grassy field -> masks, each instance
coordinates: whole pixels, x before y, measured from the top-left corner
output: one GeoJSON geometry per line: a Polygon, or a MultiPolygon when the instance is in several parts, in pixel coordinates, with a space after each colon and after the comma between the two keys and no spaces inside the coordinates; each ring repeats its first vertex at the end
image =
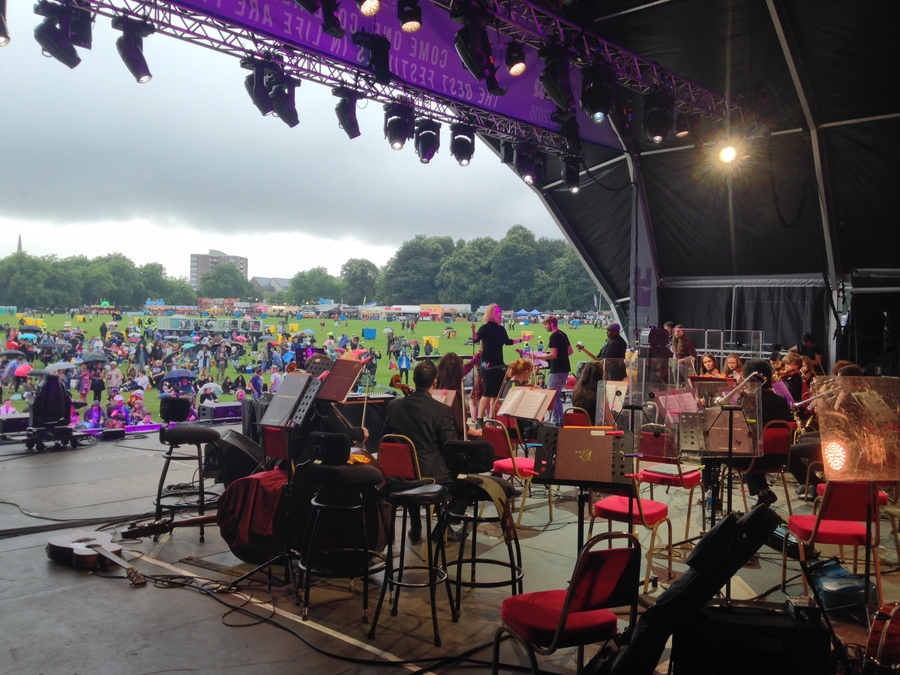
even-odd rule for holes
{"type": "MultiPolygon", "coordinates": [[[[436,347],[435,354],[442,354],[453,351],[461,355],[472,355],[473,347],[465,343],[471,332],[469,322],[456,322],[452,324],[423,321],[416,322],[415,333],[400,332],[400,322],[351,320],[336,327],[333,321],[326,321],[323,329],[320,319],[292,319],[288,323],[298,325],[300,331],[308,329],[313,331],[319,345],[328,339],[327,332],[333,332],[337,341],[343,333],[361,336],[361,346],[374,348],[386,357],[378,361],[376,384],[381,387],[389,388],[390,376],[396,372],[390,369],[387,357],[385,329],[390,327],[394,332],[395,337],[403,336],[411,340],[419,340],[421,346],[428,337],[436,347]],[[442,338],[444,329],[449,326],[456,330],[456,338],[442,338]],[[376,338],[366,340],[362,339],[366,329],[375,331],[376,338]]],[[[606,338],[606,331],[589,326],[575,328],[563,325],[561,329],[567,333],[572,344],[581,341],[587,350],[595,354],[599,352],[606,338]]],[[[547,344],[549,336],[541,324],[518,325],[508,333],[514,338],[533,336],[530,340],[532,346],[536,346],[540,337],[547,344]]],[[[85,324],[77,324],[84,328],[88,337],[99,335],[99,326],[104,321],[112,321],[112,316],[102,315],[85,324]]],[[[44,314],[46,329],[52,332],[62,329],[67,317],[61,314],[53,315],[44,314]]],[[[145,405],[157,422],[159,405],[158,398],[151,389],[145,398],[145,405]]],[[[579,361],[588,360],[587,356],[576,350],[572,357],[572,367],[573,373],[579,361]]],[[[507,363],[518,356],[513,347],[506,347],[505,352],[507,363]]],[[[238,374],[230,364],[226,374],[233,379],[238,374]]],[[[218,397],[220,401],[233,401],[235,396],[226,395],[218,397]]],[[[25,407],[24,401],[14,401],[13,405],[20,410],[25,407]]],[[[277,319],[271,318],[263,323],[276,323],[277,319]]],[[[125,317],[120,328],[124,328],[125,321],[131,317],[125,317]]],[[[123,373],[127,366],[120,363],[123,373]]],[[[250,358],[244,357],[243,362],[248,363],[250,358]]],[[[40,368],[42,363],[36,362],[35,367],[40,368]]],[[[106,405],[106,391],[102,402],[106,405]]],[[[4,399],[9,396],[4,391],[4,399]]],[[[244,375],[249,381],[249,374],[244,375]]]]}

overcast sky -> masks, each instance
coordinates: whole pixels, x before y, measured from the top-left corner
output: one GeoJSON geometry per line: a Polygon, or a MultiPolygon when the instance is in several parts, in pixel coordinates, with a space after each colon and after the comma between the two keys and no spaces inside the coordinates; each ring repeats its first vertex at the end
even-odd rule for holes
{"type": "Polygon", "coordinates": [[[512,225],[522,224],[539,236],[563,237],[538,197],[479,140],[471,166],[460,168],[449,152],[449,129],[442,128],[442,148],[428,166],[419,163],[411,140],[402,151],[392,151],[384,137],[382,105],[371,102],[358,112],[362,136],[351,141],[338,126],[333,110],[337,101],[327,88],[307,81],[296,91],[300,125],[292,129],[274,117],[261,117],[242,85],[246,73],[235,58],[158,34],[144,39],[144,52],[154,79],[138,85],[117,55],[115,40],[120,34],[101,16],[94,25],[93,50],[78,49],[83,62],[73,70],[43,55],[32,34],[42,17],[33,14],[33,2],[14,0],[6,4],[11,42],[0,51],[0,258],[14,252],[19,234],[29,255],[94,256],[119,251],[138,264],[161,262],[171,276],[189,276],[189,255],[215,249],[249,258],[249,275],[287,277],[320,264],[336,275],[348,258],[366,258],[382,266],[403,242],[418,234],[500,238],[512,225]]]}

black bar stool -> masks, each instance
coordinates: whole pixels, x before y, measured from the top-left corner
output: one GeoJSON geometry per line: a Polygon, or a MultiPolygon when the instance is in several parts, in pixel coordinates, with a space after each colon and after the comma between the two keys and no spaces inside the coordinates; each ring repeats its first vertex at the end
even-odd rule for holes
{"type": "Polygon", "coordinates": [[[381,471],[370,464],[346,464],[350,454],[351,442],[347,434],[315,432],[309,436],[309,461],[303,470],[308,471],[311,484],[317,488],[310,502],[311,511],[304,535],[301,555],[298,565],[304,575],[303,620],[308,620],[310,588],[313,575],[329,578],[363,578],[363,623],[367,623],[369,575],[386,568],[385,554],[369,549],[368,541],[369,525],[366,515],[365,492],[369,490],[373,494],[383,478],[381,471]],[[339,545],[319,543],[320,532],[339,531],[346,534],[339,545]]]}
{"type": "MultiPolygon", "coordinates": [[[[159,441],[169,447],[163,455],[164,463],[159,480],[156,499],[156,519],[160,520],[165,509],[173,513],[178,510],[197,507],[200,516],[204,516],[207,498],[205,491],[203,467],[204,463],[202,444],[216,442],[220,437],[219,431],[209,427],[186,424],[178,424],[170,427],[166,425],[171,422],[181,422],[187,419],[190,409],[190,400],[186,398],[168,397],[161,399],[160,414],[166,424],[159,429],[159,441]],[[165,487],[165,480],[172,460],[197,461],[198,467],[197,488],[165,487]],[[197,454],[178,453],[178,448],[183,445],[195,445],[197,454]],[[165,499],[177,499],[178,503],[164,503],[165,499]],[[185,500],[189,496],[197,494],[196,500],[185,500]]],[[[204,541],[204,526],[200,524],[200,542],[204,541]]]]}
{"type": "Polygon", "coordinates": [[[436,609],[436,589],[439,584],[445,584],[453,622],[458,622],[458,613],[454,604],[448,580],[444,542],[444,529],[446,525],[446,508],[449,501],[449,493],[446,487],[441,485],[425,485],[408,490],[387,494],[384,499],[392,508],[388,540],[387,566],[380,596],[369,633],[369,639],[374,638],[378,619],[388,587],[393,595],[392,616],[397,616],[401,588],[429,588],[435,646],[441,646],[436,609]],[[426,527],[426,565],[405,565],[405,542],[410,510],[418,514],[423,506],[426,512],[433,506],[437,517],[434,541],[431,527],[426,527]],[[395,534],[397,508],[403,508],[400,542],[399,564],[394,567],[393,546],[395,534]],[[428,581],[403,581],[404,573],[414,570],[425,570],[428,574],[428,581]]]}

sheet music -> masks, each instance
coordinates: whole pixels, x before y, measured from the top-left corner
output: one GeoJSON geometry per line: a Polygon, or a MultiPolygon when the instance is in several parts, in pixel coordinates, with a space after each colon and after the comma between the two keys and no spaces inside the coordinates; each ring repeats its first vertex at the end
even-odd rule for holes
{"type": "Polygon", "coordinates": [[[448,406],[452,406],[456,394],[456,390],[440,389],[434,389],[432,392],[432,397],[436,400],[448,406]]]}

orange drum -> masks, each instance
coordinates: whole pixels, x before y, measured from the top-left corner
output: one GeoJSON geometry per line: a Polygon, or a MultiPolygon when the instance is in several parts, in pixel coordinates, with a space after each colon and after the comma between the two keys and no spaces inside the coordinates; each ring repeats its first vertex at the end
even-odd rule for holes
{"type": "Polygon", "coordinates": [[[880,673],[897,672],[900,665],[900,603],[888,603],[881,607],[874,616],[867,643],[865,652],[867,663],[866,673],[880,673]]]}

